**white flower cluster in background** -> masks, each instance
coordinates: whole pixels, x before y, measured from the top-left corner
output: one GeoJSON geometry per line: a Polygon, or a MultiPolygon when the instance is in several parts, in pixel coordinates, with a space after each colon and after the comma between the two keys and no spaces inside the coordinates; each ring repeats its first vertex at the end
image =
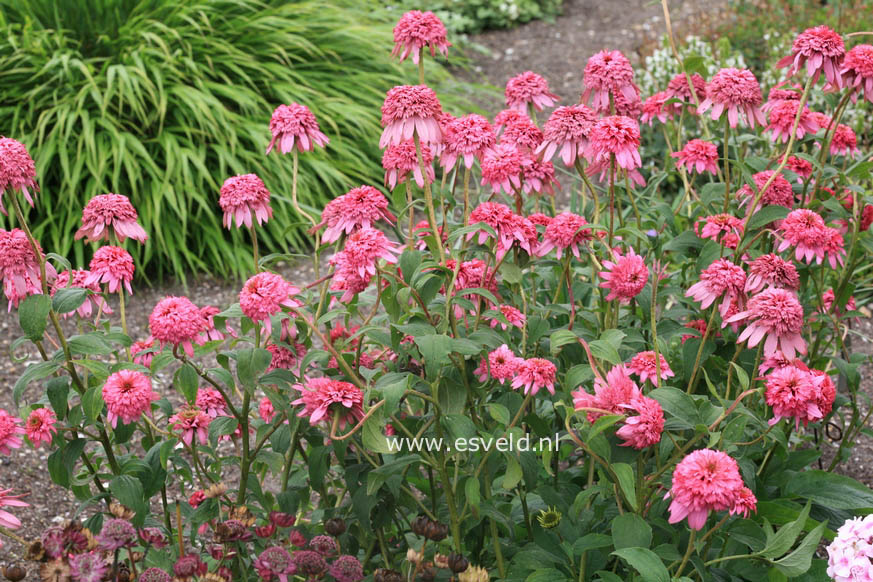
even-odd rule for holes
{"type": "MultiPolygon", "coordinates": [[[[746,66],[743,56],[730,50],[729,43],[718,41],[717,52],[711,43],[696,36],[688,36],[683,43],[676,46],[683,63],[688,57],[697,56],[702,57],[702,65],[707,73],[703,75],[708,81],[719,69],[728,67],[745,68],[746,66]]],[[[644,99],[659,91],[665,90],[669,81],[680,72],[680,68],[665,37],[661,47],[645,58],[643,69],[638,71],[637,78],[637,84],[644,99]]]]}

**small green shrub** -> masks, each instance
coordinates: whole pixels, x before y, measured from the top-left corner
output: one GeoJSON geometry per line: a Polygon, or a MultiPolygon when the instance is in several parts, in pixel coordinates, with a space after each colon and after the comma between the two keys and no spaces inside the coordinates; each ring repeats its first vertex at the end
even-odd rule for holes
{"type": "Polygon", "coordinates": [[[488,29],[504,29],[535,20],[553,18],[560,13],[562,0],[434,0],[426,4],[413,0],[403,0],[399,2],[382,0],[398,14],[411,9],[430,10],[439,16],[451,33],[473,33],[488,29]]]}

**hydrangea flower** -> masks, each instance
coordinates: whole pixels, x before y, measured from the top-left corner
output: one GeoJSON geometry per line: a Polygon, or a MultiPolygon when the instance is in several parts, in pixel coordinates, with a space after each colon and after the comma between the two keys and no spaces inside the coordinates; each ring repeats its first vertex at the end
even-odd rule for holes
{"type": "Polygon", "coordinates": [[[858,582],[862,580],[873,580],[873,563],[871,559],[873,555],[873,515],[868,515],[847,520],[840,526],[832,543],[827,546],[828,561],[827,574],[835,582],[858,582]]]}
{"type": "Polygon", "coordinates": [[[853,47],[846,54],[840,72],[844,81],[844,86],[853,92],[852,97],[854,103],[859,93],[863,92],[864,98],[873,104],[873,45],[861,44],[853,47]]]}

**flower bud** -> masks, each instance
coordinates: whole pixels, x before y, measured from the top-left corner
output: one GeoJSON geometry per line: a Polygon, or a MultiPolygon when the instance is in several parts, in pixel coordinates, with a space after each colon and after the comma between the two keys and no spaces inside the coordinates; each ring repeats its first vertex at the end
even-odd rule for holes
{"type": "Polygon", "coordinates": [[[425,536],[427,526],[431,523],[427,516],[423,515],[418,515],[411,523],[411,527],[414,534],[421,536],[425,536]]]}
{"type": "Polygon", "coordinates": [[[335,517],[325,521],[324,526],[326,532],[332,536],[337,537],[341,535],[346,531],[347,527],[345,521],[341,518],[335,517]]]}
{"type": "Polygon", "coordinates": [[[272,536],[276,531],[276,525],[272,524],[255,527],[254,531],[257,536],[263,538],[268,538],[272,536]]]}
{"type": "Polygon", "coordinates": [[[448,557],[445,555],[438,553],[434,555],[434,563],[438,568],[447,569],[449,568],[448,557]]]}
{"type": "Polygon", "coordinates": [[[269,515],[270,522],[277,527],[289,527],[293,526],[296,520],[295,515],[276,511],[272,511],[269,515]]]}
{"type": "Polygon", "coordinates": [[[478,566],[472,566],[458,576],[459,582],[489,582],[490,578],[486,569],[478,566]]]}
{"type": "Polygon", "coordinates": [[[448,564],[450,569],[455,573],[460,573],[466,571],[469,565],[469,561],[462,555],[451,552],[448,557],[448,564]]]}
{"type": "Polygon", "coordinates": [[[424,536],[428,539],[433,541],[438,542],[446,538],[448,534],[448,526],[438,522],[430,521],[426,527],[424,536]]]}
{"type": "Polygon", "coordinates": [[[406,558],[408,561],[414,564],[419,564],[423,558],[423,554],[417,551],[413,548],[409,548],[407,551],[406,558]]]}

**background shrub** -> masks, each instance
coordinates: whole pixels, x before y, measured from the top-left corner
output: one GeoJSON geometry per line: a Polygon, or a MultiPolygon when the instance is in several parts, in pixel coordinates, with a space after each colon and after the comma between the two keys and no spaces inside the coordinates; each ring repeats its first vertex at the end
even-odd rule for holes
{"type": "Polygon", "coordinates": [[[413,9],[430,10],[436,13],[444,23],[449,31],[456,33],[468,33],[477,32],[487,29],[497,29],[508,28],[534,20],[552,18],[560,13],[562,0],[435,0],[428,2],[426,6],[414,0],[403,0],[399,1],[383,0],[387,6],[395,10],[397,14],[413,9]]]}
{"type": "MultiPolygon", "coordinates": [[[[390,56],[392,18],[378,3],[349,0],[283,2],[250,0],[0,0],[0,134],[17,138],[36,152],[42,190],[32,219],[44,244],[83,266],[88,259],[82,245],[72,246],[82,207],[94,195],[113,191],[130,197],[152,239],[136,259],[138,267],[158,276],[205,270],[221,275],[238,275],[249,254],[245,233],[224,231],[217,205],[219,187],[228,175],[253,172],[259,174],[273,193],[276,214],[262,234],[268,252],[304,247],[303,224],[290,205],[291,157],[263,155],[269,139],[269,115],[277,104],[298,101],[311,107],[331,141],[327,151],[305,156],[300,160],[300,194],[303,206],[317,207],[361,182],[381,182],[378,150],[379,110],[387,88],[407,82],[390,56]]],[[[436,69],[427,77],[435,81],[447,79],[447,74],[436,69]]]]}

